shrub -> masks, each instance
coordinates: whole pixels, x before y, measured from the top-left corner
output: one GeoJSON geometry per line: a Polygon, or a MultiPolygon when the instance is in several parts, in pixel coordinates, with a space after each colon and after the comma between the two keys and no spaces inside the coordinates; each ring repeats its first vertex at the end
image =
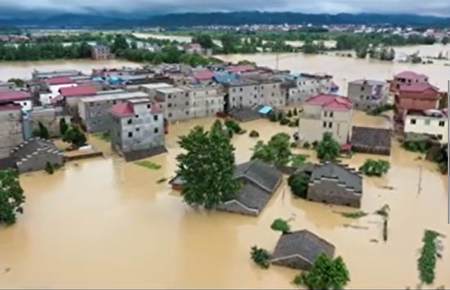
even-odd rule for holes
{"type": "Polygon", "coordinates": [[[364,162],[364,163],[359,169],[362,173],[368,176],[377,176],[379,177],[387,173],[390,167],[390,165],[388,161],[382,160],[377,160],[369,159],[364,162]]]}
{"type": "Polygon", "coordinates": [[[253,246],[251,249],[251,258],[256,264],[262,268],[266,269],[269,268],[270,264],[269,259],[270,261],[270,255],[268,251],[264,249],[260,248],[256,247],[258,246],[253,246]]]}
{"type": "Polygon", "coordinates": [[[288,125],[290,123],[289,119],[285,118],[282,118],[280,121],[280,125],[288,125]]]}
{"type": "Polygon", "coordinates": [[[297,108],[294,108],[293,113],[294,116],[297,116],[298,114],[297,108]]]}
{"type": "Polygon", "coordinates": [[[287,117],[289,117],[289,118],[293,116],[293,114],[291,110],[290,109],[287,113],[287,117]]]}
{"type": "Polygon", "coordinates": [[[288,180],[288,184],[290,188],[292,193],[296,196],[302,198],[306,198],[308,189],[309,181],[310,177],[307,174],[303,173],[297,173],[299,174],[294,174],[289,177],[288,180]]]}
{"type": "Polygon", "coordinates": [[[310,143],[306,141],[306,142],[303,143],[303,148],[306,149],[310,149],[311,148],[311,144],[310,143]]]}
{"type": "Polygon", "coordinates": [[[253,138],[258,138],[260,136],[258,132],[254,130],[252,130],[249,134],[250,137],[253,138]]]}
{"type": "Polygon", "coordinates": [[[232,119],[228,118],[227,118],[224,123],[224,125],[234,133],[239,133],[243,130],[242,129],[239,123],[232,119]]]}
{"type": "Polygon", "coordinates": [[[277,115],[276,114],[272,114],[269,116],[269,120],[272,122],[277,122],[277,115]]]}
{"type": "Polygon", "coordinates": [[[277,231],[284,233],[289,233],[291,230],[291,228],[287,220],[284,220],[280,218],[276,218],[272,223],[271,226],[270,226],[272,230],[277,231]]]}
{"type": "Polygon", "coordinates": [[[50,175],[54,173],[54,167],[50,162],[46,162],[45,170],[49,175],[50,173],[50,175]]]}
{"type": "Polygon", "coordinates": [[[298,148],[298,143],[297,142],[293,142],[290,144],[290,148],[298,148]]]}

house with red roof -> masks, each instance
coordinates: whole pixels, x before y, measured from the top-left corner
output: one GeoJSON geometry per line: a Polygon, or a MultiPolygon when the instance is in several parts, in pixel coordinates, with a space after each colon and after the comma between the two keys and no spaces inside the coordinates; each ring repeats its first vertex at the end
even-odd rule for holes
{"type": "Polygon", "coordinates": [[[321,140],[324,133],[328,132],[332,134],[334,139],[336,139],[342,145],[347,144],[351,135],[352,123],[353,104],[351,100],[345,97],[333,94],[320,94],[306,100],[303,106],[303,110],[299,119],[298,141],[303,145],[306,143],[312,144],[313,142],[321,140]]]}
{"type": "Polygon", "coordinates": [[[3,90],[5,91],[0,91],[0,104],[5,104],[12,103],[18,105],[20,105],[22,109],[23,112],[31,111],[33,107],[32,99],[30,93],[22,91],[14,90],[3,90]]]}
{"type": "Polygon", "coordinates": [[[165,126],[164,117],[164,113],[160,106],[149,98],[137,98],[135,99],[129,99],[124,102],[118,103],[109,109],[109,113],[112,119],[110,131],[111,141],[111,145],[114,151],[124,156],[127,162],[145,158],[166,152],[164,145],[165,126]]]}
{"type": "Polygon", "coordinates": [[[75,81],[71,78],[67,76],[53,76],[42,81],[44,85],[47,89],[39,94],[39,99],[42,104],[51,104],[53,99],[55,99],[59,94],[60,89],[63,88],[70,87],[74,87],[78,86],[77,82],[75,81]]]}
{"type": "Polygon", "coordinates": [[[66,87],[60,88],[58,96],[51,100],[52,104],[62,103],[69,114],[74,115],[78,112],[78,103],[81,98],[86,97],[94,96],[97,94],[97,90],[95,87],[85,86],[76,86],[72,87],[66,87]]]}

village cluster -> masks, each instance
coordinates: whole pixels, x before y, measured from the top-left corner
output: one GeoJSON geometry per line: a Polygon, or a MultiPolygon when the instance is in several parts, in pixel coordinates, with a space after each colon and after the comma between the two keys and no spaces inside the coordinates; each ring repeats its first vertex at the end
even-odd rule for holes
{"type": "MultiPolygon", "coordinates": [[[[34,71],[30,79],[20,86],[6,82],[0,83],[0,169],[17,168],[21,173],[45,169],[49,162],[55,166],[62,166],[70,157],[49,139],[61,137],[61,121],[79,126],[86,133],[107,135],[113,150],[128,162],[142,159],[166,152],[165,137],[172,124],[194,118],[226,116],[240,122],[246,122],[278,114],[286,107],[301,108],[291,141],[301,147],[308,147],[320,141],[327,132],[340,144],[342,152],[358,152],[385,155],[391,154],[391,134],[393,130],[421,135],[431,135],[437,144],[448,144],[448,111],[439,107],[443,94],[431,84],[427,76],[409,71],[397,74],[390,80],[355,80],[348,82],[346,94],[340,95],[332,75],[303,73],[298,74],[245,64],[226,64],[195,68],[181,64],[146,66],[138,68],[96,69],[89,75],[74,70],[46,72],[34,71]],[[352,125],[353,110],[363,110],[374,114],[393,109],[394,113],[390,128],[371,128],[352,125]],[[43,127],[49,133],[47,140],[38,134],[43,127]]],[[[364,190],[362,176],[357,170],[336,162],[326,162],[319,164],[307,164],[294,170],[308,174],[310,179],[306,200],[359,208],[364,190]]],[[[257,217],[282,183],[284,170],[257,160],[237,165],[235,176],[244,184],[236,198],[223,204],[221,209],[257,217]]],[[[283,234],[272,256],[273,263],[308,270],[320,252],[333,256],[334,246],[310,232],[304,230],[283,234]]],[[[169,181],[174,189],[181,189],[184,181],[178,176],[169,181]]]]}

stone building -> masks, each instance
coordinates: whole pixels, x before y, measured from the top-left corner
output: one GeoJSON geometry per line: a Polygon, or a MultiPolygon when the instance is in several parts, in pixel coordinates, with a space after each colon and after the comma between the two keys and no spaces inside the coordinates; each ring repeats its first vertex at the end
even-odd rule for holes
{"type": "Polygon", "coordinates": [[[362,80],[355,80],[348,83],[347,92],[347,97],[352,100],[354,105],[354,109],[366,111],[369,111],[385,105],[388,99],[389,90],[389,86],[387,82],[382,81],[361,79],[362,80]]]}
{"type": "Polygon", "coordinates": [[[124,102],[118,103],[109,109],[110,114],[112,118],[110,132],[112,149],[124,156],[127,161],[132,161],[144,158],[165,152],[164,143],[165,128],[164,127],[164,115],[161,108],[149,98],[140,98],[136,99],[130,99],[124,102]]]}
{"type": "Polygon", "coordinates": [[[318,256],[323,253],[330,258],[334,258],[335,250],[335,246],[311,232],[307,230],[302,230],[281,234],[271,258],[271,263],[275,265],[303,271],[307,271],[311,270],[314,263],[318,256]]]}
{"type": "Polygon", "coordinates": [[[43,170],[45,169],[47,163],[49,163],[56,167],[61,167],[64,163],[64,155],[50,140],[46,140],[38,138],[34,138],[20,144],[20,145],[12,149],[10,153],[12,157],[16,160],[16,164],[19,171],[21,173],[43,170]]]}
{"type": "Polygon", "coordinates": [[[21,106],[14,104],[7,104],[3,105],[0,105],[0,159],[9,157],[12,149],[20,144],[24,141],[23,130],[23,114],[21,110],[21,106]]]}
{"type": "Polygon", "coordinates": [[[305,101],[309,98],[321,94],[326,94],[330,93],[332,85],[332,76],[325,74],[314,74],[303,73],[299,74],[293,74],[286,78],[291,82],[291,85],[284,85],[288,87],[286,105],[296,105],[300,104],[305,101]]]}
{"type": "Polygon", "coordinates": [[[148,95],[142,92],[126,92],[122,91],[121,93],[112,93],[82,98],[79,100],[78,109],[79,116],[89,133],[106,132],[111,128],[111,118],[107,111],[118,103],[125,102],[130,99],[142,98],[147,99],[148,95]]]}
{"type": "Polygon", "coordinates": [[[184,86],[179,88],[185,89],[188,93],[189,97],[188,96],[189,106],[187,109],[186,113],[190,118],[194,118],[210,116],[215,116],[219,112],[223,112],[224,104],[224,93],[222,89],[218,86],[188,85],[190,86],[184,86]]]}
{"type": "Polygon", "coordinates": [[[350,140],[352,128],[352,103],[348,98],[330,94],[323,94],[310,98],[304,103],[302,112],[299,117],[299,128],[298,139],[301,144],[308,142],[310,144],[321,139],[324,133],[331,133],[334,139],[338,141],[342,145],[347,144],[350,140]]]}
{"type": "Polygon", "coordinates": [[[97,60],[106,60],[113,59],[114,57],[114,56],[111,52],[110,48],[108,46],[102,45],[93,45],[91,48],[91,53],[92,59],[97,60]]]}
{"type": "Polygon", "coordinates": [[[307,200],[329,204],[353,207],[358,208],[361,206],[361,202],[363,191],[363,183],[362,176],[357,171],[342,164],[329,162],[316,166],[313,170],[310,179],[307,195],[307,200]]]}
{"type": "Polygon", "coordinates": [[[138,89],[143,92],[149,95],[150,98],[154,98],[156,95],[156,90],[166,88],[170,88],[174,87],[173,85],[166,83],[150,83],[152,84],[148,84],[140,85],[138,89]]]}
{"type": "Polygon", "coordinates": [[[170,87],[166,88],[161,88],[156,90],[156,94],[155,99],[158,103],[164,113],[165,118],[171,123],[178,121],[186,120],[191,118],[190,113],[190,92],[186,89],[175,87],[170,87]]]}

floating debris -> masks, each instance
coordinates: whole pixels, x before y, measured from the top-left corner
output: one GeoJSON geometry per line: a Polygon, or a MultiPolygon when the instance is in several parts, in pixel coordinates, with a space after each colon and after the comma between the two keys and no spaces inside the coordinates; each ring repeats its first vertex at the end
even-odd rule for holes
{"type": "Polygon", "coordinates": [[[376,239],[372,239],[371,238],[370,243],[378,243],[378,240],[376,239]]]}

